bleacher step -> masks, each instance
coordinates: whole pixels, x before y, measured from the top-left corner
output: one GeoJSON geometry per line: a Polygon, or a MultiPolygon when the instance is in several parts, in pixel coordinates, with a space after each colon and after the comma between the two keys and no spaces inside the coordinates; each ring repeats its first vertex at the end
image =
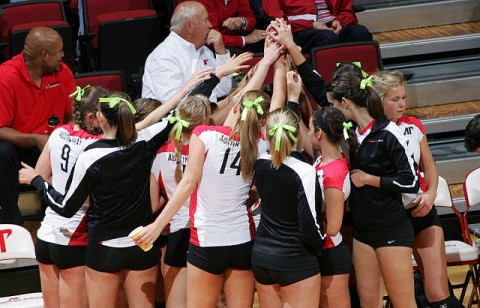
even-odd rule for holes
{"type": "MultiPolygon", "coordinates": [[[[392,7],[385,6],[374,9],[367,9],[363,12],[358,13],[359,22],[367,27],[373,33],[432,26],[460,23],[480,20],[480,11],[478,8],[478,0],[450,0],[448,1],[437,1],[431,2],[427,1],[422,3],[391,6],[392,7]]],[[[361,5],[363,3],[355,3],[361,5]]]]}
{"type": "Polygon", "coordinates": [[[23,191],[25,192],[20,192],[19,196],[18,205],[21,213],[23,217],[38,217],[43,215],[41,201],[39,197],[35,191],[23,191]]]}

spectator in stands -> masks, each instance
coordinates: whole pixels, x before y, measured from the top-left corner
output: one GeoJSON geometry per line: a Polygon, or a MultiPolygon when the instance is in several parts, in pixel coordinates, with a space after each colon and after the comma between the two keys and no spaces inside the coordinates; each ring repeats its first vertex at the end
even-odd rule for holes
{"type": "Polygon", "coordinates": [[[274,18],[283,18],[292,26],[295,42],[302,47],[304,52],[309,52],[313,47],[344,42],[365,41],[372,40],[372,35],[365,26],[358,24],[358,20],[353,9],[353,0],[264,0],[263,7],[265,14],[274,18]]]}
{"type": "Polygon", "coordinates": [[[468,125],[466,126],[465,137],[465,147],[467,151],[480,153],[480,113],[473,118],[473,119],[469,121],[468,125]]]}
{"type": "MultiPolygon", "coordinates": [[[[171,19],[171,33],[148,57],[145,64],[145,71],[143,78],[142,98],[155,98],[164,102],[172,97],[196,71],[206,67],[216,68],[224,64],[230,57],[229,51],[225,49],[221,34],[213,28],[208,19],[208,13],[204,6],[198,2],[189,1],[178,4],[171,19]],[[216,55],[208,48],[204,44],[213,45],[216,55]]],[[[230,76],[222,77],[220,82],[213,91],[210,101],[217,103],[217,97],[225,96],[230,93],[232,84],[230,76]]]]}
{"type": "Polygon", "coordinates": [[[196,0],[204,5],[208,12],[209,16],[209,20],[213,28],[221,33],[225,46],[235,53],[242,53],[243,49],[261,52],[263,51],[263,41],[265,37],[265,31],[261,30],[255,29],[256,23],[256,19],[253,12],[250,7],[248,0],[196,0]]]}
{"type": "Polygon", "coordinates": [[[48,138],[48,120],[54,114],[61,123],[68,123],[72,118],[72,98],[68,95],[76,90],[72,72],[61,60],[64,55],[62,38],[55,30],[44,27],[35,27],[27,35],[23,52],[0,66],[0,206],[0,223],[9,223],[22,224],[23,220],[17,204],[19,192],[18,171],[21,160],[34,165],[48,138]]]}

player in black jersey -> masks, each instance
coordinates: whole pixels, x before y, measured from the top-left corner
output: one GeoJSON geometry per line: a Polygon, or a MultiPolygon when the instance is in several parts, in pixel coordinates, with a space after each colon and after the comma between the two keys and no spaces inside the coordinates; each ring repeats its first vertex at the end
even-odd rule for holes
{"type": "Polygon", "coordinates": [[[326,89],[327,99],[331,104],[342,112],[347,120],[354,120],[357,124],[356,134],[360,144],[358,151],[350,157],[351,177],[353,185],[349,200],[353,218],[354,230],[353,259],[361,303],[364,307],[379,307],[383,304],[380,294],[382,275],[389,295],[395,307],[416,307],[414,298],[411,256],[413,244],[413,228],[407,216],[402,200],[402,193],[412,193],[418,191],[419,184],[413,155],[408,148],[402,134],[396,124],[385,118],[379,96],[371,86],[371,79],[360,79],[352,73],[335,75],[326,89]]]}
{"type": "Polygon", "coordinates": [[[255,277],[260,306],[271,307],[289,306],[296,307],[318,307],[320,298],[320,279],[318,257],[321,253],[324,237],[321,225],[320,211],[321,201],[321,192],[314,167],[305,162],[303,156],[296,151],[298,134],[300,129],[298,118],[291,110],[277,109],[268,116],[266,123],[270,146],[270,154],[264,154],[260,156],[255,165],[255,176],[257,188],[262,204],[261,218],[255,239],[252,254],[252,268],[255,277]]]}

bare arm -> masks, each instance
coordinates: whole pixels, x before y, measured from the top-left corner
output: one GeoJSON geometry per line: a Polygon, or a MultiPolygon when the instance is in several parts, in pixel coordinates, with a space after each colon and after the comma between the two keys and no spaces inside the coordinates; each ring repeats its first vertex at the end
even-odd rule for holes
{"type": "Polygon", "coordinates": [[[0,140],[4,140],[13,144],[18,147],[36,147],[41,150],[43,150],[43,148],[48,139],[49,135],[33,134],[28,134],[22,133],[12,128],[8,127],[0,127],[0,140]]]}
{"type": "Polygon", "coordinates": [[[427,184],[428,190],[411,202],[418,205],[412,212],[412,216],[417,217],[422,217],[426,215],[431,209],[435,200],[438,183],[438,172],[430,149],[428,143],[426,136],[424,136],[420,144],[420,164],[423,171],[426,184],[427,184]]]}
{"type": "Polygon", "coordinates": [[[209,79],[210,74],[214,71],[211,69],[202,69],[193,74],[184,86],[174,95],[166,102],[161,105],[148,115],[145,119],[140,122],[136,124],[136,129],[140,130],[153,124],[157,122],[178,105],[178,104],[186,95],[192,91],[199,82],[209,79]]]}
{"type": "Polygon", "coordinates": [[[155,213],[160,210],[161,207],[160,202],[160,190],[158,185],[153,174],[151,172],[150,174],[150,195],[151,203],[152,213],[155,213]]]}
{"type": "Polygon", "coordinates": [[[344,194],[341,190],[334,188],[327,188],[324,193],[325,195],[326,210],[327,220],[326,234],[330,236],[335,236],[341,229],[344,212],[344,194]]]}
{"type": "Polygon", "coordinates": [[[48,141],[44,147],[42,152],[38,159],[35,167],[35,171],[45,179],[49,180],[51,178],[52,172],[51,164],[50,159],[50,153],[48,145],[48,141]]]}

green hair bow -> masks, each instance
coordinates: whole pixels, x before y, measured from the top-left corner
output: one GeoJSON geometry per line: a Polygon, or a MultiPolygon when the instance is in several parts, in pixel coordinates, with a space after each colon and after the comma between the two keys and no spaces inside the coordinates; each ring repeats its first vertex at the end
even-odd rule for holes
{"type": "MultiPolygon", "coordinates": [[[[357,61],[352,61],[351,63],[359,68],[360,68],[362,76],[364,77],[362,78],[366,78],[370,75],[362,69],[362,65],[361,62],[357,61]]],[[[336,67],[337,67],[342,63],[338,62],[336,63],[336,67]]]]}
{"type": "Polygon", "coordinates": [[[264,112],[260,104],[260,103],[264,101],[264,99],[261,95],[260,97],[257,97],[253,102],[248,100],[243,101],[242,104],[244,108],[241,117],[241,121],[246,121],[247,111],[248,113],[247,108],[255,107],[257,114],[262,115],[264,114],[264,112]]]}
{"type": "Polygon", "coordinates": [[[173,116],[168,119],[169,123],[173,123],[178,122],[178,124],[176,130],[175,137],[174,137],[176,140],[180,140],[181,134],[184,126],[185,127],[189,127],[190,123],[190,122],[187,121],[180,118],[180,117],[173,116]]]}
{"type": "Polygon", "coordinates": [[[369,77],[361,80],[360,89],[365,90],[367,85],[368,86],[371,87],[372,85],[372,81],[373,75],[372,75],[369,77]]]}
{"type": "Polygon", "coordinates": [[[348,130],[352,127],[353,124],[350,122],[344,122],[342,123],[343,127],[343,135],[345,140],[348,140],[349,136],[348,134],[348,130]]]}
{"type": "Polygon", "coordinates": [[[269,135],[272,136],[275,134],[275,150],[278,151],[280,150],[280,143],[283,130],[286,130],[288,135],[293,142],[297,142],[297,138],[292,134],[298,130],[294,127],[286,124],[281,123],[277,123],[274,127],[269,130],[269,135]]]}
{"type": "Polygon", "coordinates": [[[132,113],[133,114],[137,113],[133,105],[127,100],[123,98],[119,97],[105,97],[103,98],[99,98],[99,102],[102,103],[108,103],[109,107],[112,108],[113,108],[121,102],[125,102],[128,106],[132,113]]]}
{"type": "Polygon", "coordinates": [[[75,95],[75,100],[78,101],[79,101],[83,98],[85,90],[91,86],[89,85],[87,85],[83,88],[79,87],[81,86],[76,86],[76,91],[69,95],[69,97],[74,97],[75,95]]]}

